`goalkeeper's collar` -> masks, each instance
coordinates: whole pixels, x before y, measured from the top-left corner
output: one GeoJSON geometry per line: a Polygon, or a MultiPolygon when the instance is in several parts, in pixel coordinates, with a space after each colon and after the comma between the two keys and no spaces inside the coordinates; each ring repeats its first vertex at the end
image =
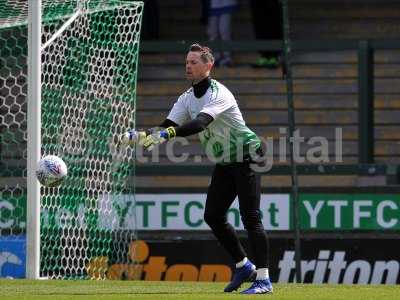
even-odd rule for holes
{"type": "Polygon", "coordinates": [[[196,84],[193,85],[193,91],[196,98],[201,98],[206,92],[210,86],[211,84],[211,78],[212,77],[208,76],[201,81],[196,84]]]}

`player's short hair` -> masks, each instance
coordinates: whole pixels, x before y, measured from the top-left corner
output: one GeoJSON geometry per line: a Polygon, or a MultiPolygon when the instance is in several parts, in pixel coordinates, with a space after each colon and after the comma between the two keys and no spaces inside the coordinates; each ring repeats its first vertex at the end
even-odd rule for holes
{"type": "Polygon", "coordinates": [[[204,63],[208,63],[209,62],[214,63],[214,57],[212,53],[212,51],[209,47],[203,46],[197,43],[190,45],[189,50],[191,52],[200,52],[200,56],[202,60],[204,63]]]}

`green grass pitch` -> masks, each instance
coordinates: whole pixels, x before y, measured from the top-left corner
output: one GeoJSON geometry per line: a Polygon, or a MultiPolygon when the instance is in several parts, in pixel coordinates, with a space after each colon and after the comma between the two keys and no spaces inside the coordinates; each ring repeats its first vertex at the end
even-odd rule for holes
{"type": "Polygon", "coordinates": [[[0,300],[13,299],[45,299],[59,300],[74,299],[113,299],[153,299],[157,300],[168,299],[178,300],[215,299],[266,299],[270,298],[276,300],[329,300],[333,299],[354,300],[383,300],[400,299],[400,287],[393,285],[323,285],[301,284],[275,284],[273,295],[241,295],[237,293],[222,293],[225,283],[181,282],[157,282],[135,281],[88,281],[42,280],[38,281],[22,280],[0,280],[0,300]]]}

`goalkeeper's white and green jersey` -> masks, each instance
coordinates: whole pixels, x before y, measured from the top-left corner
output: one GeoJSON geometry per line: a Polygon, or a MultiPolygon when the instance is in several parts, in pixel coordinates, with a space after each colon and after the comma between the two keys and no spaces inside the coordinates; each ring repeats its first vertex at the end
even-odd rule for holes
{"type": "Polygon", "coordinates": [[[213,79],[210,86],[204,95],[200,98],[196,98],[193,91],[193,87],[182,94],[178,99],[171,110],[167,118],[179,125],[181,125],[188,120],[193,119],[200,113],[205,113],[213,117],[214,121],[210,123],[206,129],[198,134],[201,142],[209,158],[218,163],[223,164],[243,161],[243,157],[250,153],[254,153],[256,149],[260,147],[261,142],[257,135],[247,127],[241,113],[236,100],[232,93],[223,84],[213,79]]]}

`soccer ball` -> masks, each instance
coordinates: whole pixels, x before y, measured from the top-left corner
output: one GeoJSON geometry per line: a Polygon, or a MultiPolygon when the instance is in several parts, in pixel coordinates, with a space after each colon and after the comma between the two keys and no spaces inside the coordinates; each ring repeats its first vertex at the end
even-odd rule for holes
{"type": "Polygon", "coordinates": [[[46,155],[38,162],[38,166],[36,171],[36,175],[39,181],[43,186],[50,187],[55,187],[61,184],[67,174],[67,167],[64,161],[60,157],[53,155],[46,155]]]}

